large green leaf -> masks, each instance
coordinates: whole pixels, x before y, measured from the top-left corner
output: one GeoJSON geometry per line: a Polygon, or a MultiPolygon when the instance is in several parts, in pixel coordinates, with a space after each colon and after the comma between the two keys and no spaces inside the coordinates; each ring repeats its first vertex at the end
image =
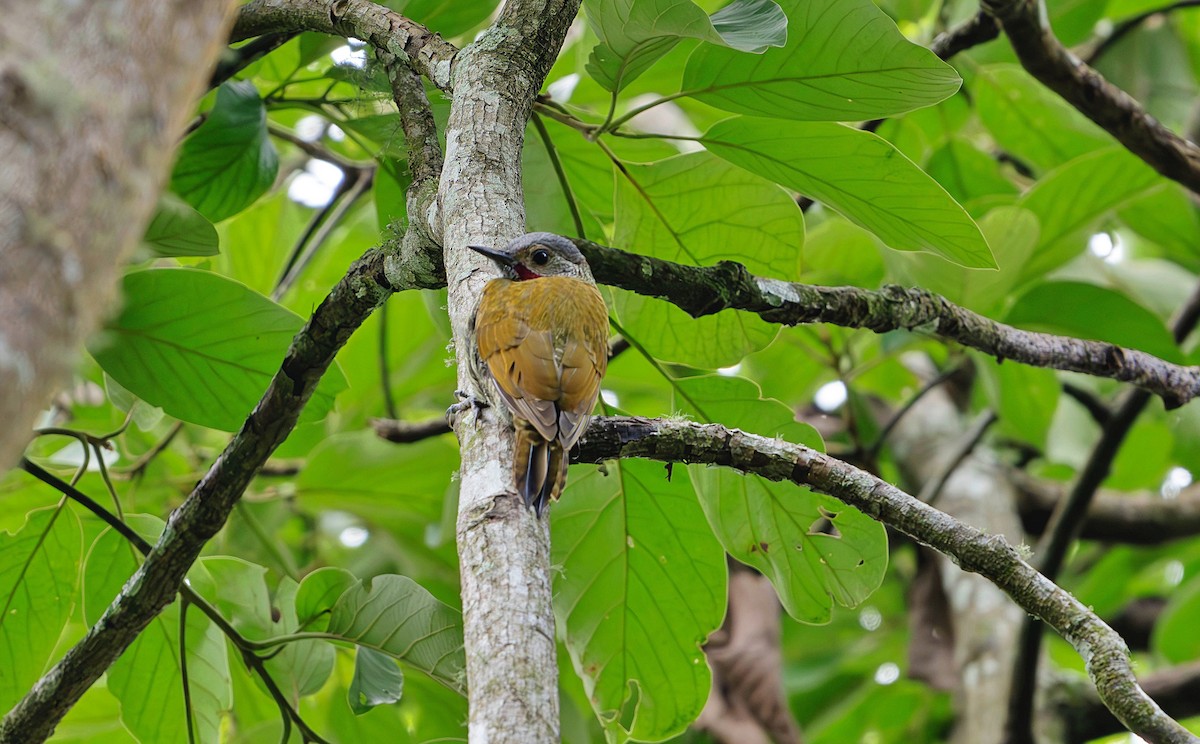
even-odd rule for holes
{"type": "Polygon", "coordinates": [[[158,255],[171,257],[186,256],[210,256],[218,253],[219,243],[217,231],[209,220],[181,199],[167,191],[160,198],[157,209],[143,237],[143,243],[158,255]]]}
{"type": "MultiPolygon", "coordinates": [[[[122,285],[126,303],[120,315],[109,321],[102,336],[91,347],[92,354],[108,374],[134,394],[179,419],[226,431],[236,431],[256,404],[281,363],[295,333],[303,326],[302,318],[235,281],[211,272],[188,269],[152,269],[128,274],[122,285]]],[[[300,420],[315,421],[331,410],[335,394],[345,387],[344,377],[335,365],[323,378],[300,420]]]]}
{"type": "Polygon", "coordinates": [[[1021,327],[1088,339],[1094,339],[1144,351],[1169,361],[1180,362],[1182,355],[1162,320],[1124,295],[1107,288],[1079,282],[1046,282],[1036,286],[1021,296],[1005,318],[1005,322],[1021,327]]]}
{"type": "Polygon", "coordinates": [[[1022,271],[1022,279],[1027,280],[1038,277],[1072,259],[1086,248],[1088,237],[1107,214],[1128,204],[1163,182],[1162,178],[1141,160],[1120,147],[1098,150],[1081,156],[1049,173],[1024,195],[1019,205],[1037,215],[1040,225],[1040,235],[1037,247],[1022,271]]]}
{"type": "Polygon", "coordinates": [[[607,90],[619,91],[639,76],[683,39],[697,39],[748,52],[760,52],[768,46],[781,46],[787,38],[787,18],[774,0],[737,0],[711,17],[690,0],[587,0],[584,5],[589,23],[602,42],[593,52],[586,68],[592,77],[607,90]]]}
{"type": "MultiPolygon", "coordinates": [[[[151,622],[107,671],[108,690],[121,702],[121,720],[142,742],[183,742],[188,740],[180,652],[180,602],[170,605],[151,622]]],[[[224,636],[198,609],[192,607],[187,610],[185,649],[189,688],[197,742],[218,742],[221,714],[232,706],[231,679],[224,636]]],[[[128,542],[113,530],[107,528],[94,542],[88,555],[84,575],[84,611],[88,624],[94,624],[136,570],[140,560],[128,542]]],[[[144,537],[153,541],[164,525],[161,521],[147,515],[127,515],[127,521],[144,537]]]]}
{"type": "Polygon", "coordinates": [[[789,18],[788,44],[757,57],[712,45],[703,45],[692,54],[685,71],[682,88],[686,94],[724,110],[753,115],[802,120],[848,121],[890,116],[937,103],[955,93],[961,82],[955,71],[926,49],[907,41],[894,24],[871,0],[785,0],[782,4],[789,18]]]}
{"type": "Polygon", "coordinates": [[[562,569],[555,576],[554,608],[558,624],[577,673],[582,678],[594,710],[612,739],[657,741],[679,733],[698,716],[710,692],[710,673],[700,646],[722,621],[726,599],[726,568],[723,555],[688,488],[686,475],[677,469],[671,479],[660,464],[631,460],[607,464],[606,471],[574,472],[565,498],[552,509],[552,561],[562,569]]]}
{"type": "Polygon", "coordinates": [[[952,264],[932,254],[889,252],[885,253],[885,261],[896,283],[919,286],[942,295],[953,302],[984,314],[993,314],[1002,309],[1012,290],[1019,284],[1025,267],[1037,244],[1040,230],[1037,218],[1029,210],[1011,206],[1004,206],[989,211],[978,223],[993,252],[999,268],[995,271],[983,271],[952,264]]]}
{"type": "MultiPolygon", "coordinates": [[[[813,623],[828,622],[833,604],[855,607],[880,585],[888,563],[886,534],[882,525],[836,499],[791,484],[779,483],[729,470],[696,465],[688,468],[706,517],[725,550],[738,560],[752,566],[771,579],[785,609],[797,620],[813,623]]],[[[677,384],[676,408],[701,420],[718,422],[754,433],[816,448],[824,446],[813,427],[796,422],[792,410],[778,401],[762,399],[756,384],[743,378],[710,376],[682,379],[677,384]]]]}
{"type": "Polygon", "coordinates": [[[461,616],[459,612],[437,600],[425,589],[407,577],[392,574],[378,576],[366,581],[359,581],[343,570],[337,569],[343,576],[327,570],[311,582],[305,581],[297,594],[297,607],[302,618],[322,618],[318,623],[307,627],[324,627],[322,631],[332,637],[388,655],[426,673],[448,687],[460,691],[465,688],[465,662],[461,616]],[[330,589],[342,584],[347,587],[331,602],[334,593],[330,589]],[[323,619],[327,612],[328,622],[323,619]]]}
{"type": "Polygon", "coordinates": [[[1039,170],[1047,170],[1094,150],[1110,146],[1114,143],[1110,136],[1057,95],[1044,86],[1017,65],[1001,64],[982,67],[973,79],[972,88],[979,118],[999,146],[1039,170]]]}
{"type": "Polygon", "coordinates": [[[739,166],[813,198],[836,209],[852,221],[877,234],[890,248],[932,252],[958,264],[974,268],[995,268],[995,261],[977,225],[942,187],[886,141],[870,133],[833,123],[813,122],[782,122],[766,119],[736,117],[715,124],[702,139],[709,151],[739,166]]]}
{"type": "Polygon", "coordinates": [[[71,509],[64,507],[35,510],[29,513],[22,528],[16,534],[0,534],[0,657],[0,708],[7,710],[23,697],[42,674],[71,615],[78,587],[83,548],[80,522],[71,509]]]}
{"type": "Polygon", "coordinates": [[[171,177],[171,189],[213,222],[218,222],[243,210],[271,187],[278,172],[278,156],[268,136],[265,109],[253,84],[246,81],[224,83],[218,91],[215,104],[204,123],[184,141],[171,177]]]}
{"type": "MultiPolygon", "coordinates": [[[[756,272],[783,278],[798,276],[803,235],[803,217],[795,202],[775,185],[703,153],[691,153],[648,165],[625,165],[617,187],[613,244],[627,250],[692,265],[710,265],[722,260],[740,261],[756,272]]],[[[777,334],[778,327],[749,314],[726,312],[694,320],[672,305],[633,294],[616,294],[612,309],[625,329],[655,357],[709,369],[734,364],[747,354],[765,347],[777,334]]]]}

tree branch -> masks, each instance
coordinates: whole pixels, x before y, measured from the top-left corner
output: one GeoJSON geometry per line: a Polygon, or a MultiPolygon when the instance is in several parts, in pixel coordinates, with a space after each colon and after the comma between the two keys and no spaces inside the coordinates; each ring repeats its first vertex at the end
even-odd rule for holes
{"type": "MultiPolygon", "coordinates": [[[[1142,681],[1143,689],[1163,706],[1167,713],[1177,718],[1191,717],[1200,714],[1200,660],[1145,675],[1142,681]]],[[[1066,724],[1063,740],[1072,744],[1078,744],[1121,732],[1121,724],[1095,695],[1093,691],[1088,690],[1082,698],[1070,698],[1059,708],[1066,724]]]]}
{"type": "MultiPolygon", "coordinates": [[[[1159,545],[1167,541],[1200,534],[1200,487],[1190,487],[1171,500],[1156,494],[1132,495],[1115,492],[1099,491],[1088,508],[1080,535],[1084,539],[1130,544],[1159,545]]],[[[1066,496],[1066,489],[1058,485],[1041,482],[1019,473],[1013,473],[1012,477],[1018,488],[1019,508],[1026,530],[1033,534],[1042,534],[1056,505],[1066,496]]]]}
{"type": "Polygon", "coordinates": [[[742,264],[726,261],[707,267],[686,266],[576,239],[599,282],[667,300],[696,318],[730,308],[753,312],[768,321],[789,325],[822,321],[846,327],[869,329],[878,333],[901,329],[927,333],[977,349],[1002,360],[1009,359],[1028,365],[1077,372],[1129,382],[1162,397],[1168,408],[1178,407],[1200,394],[1200,367],[1185,367],[1167,362],[1144,352],[1120,347],[1107,343],[1025,331],[988,319],[925,290],[888,285],[877,291],[848,287],[831,287],[787,282],[752,275],[742,264]]]}
{"type": "Polygon", "coordinates": [[[458,50],[434,32],[384,6],[365,0],[253,0],[240,8],[230,39],[235,42],[255,36],[303,31],[312,31],[334,35],[362,39],[376,48],[406,59],[440,89],[450,93],[453,62],[458,50]]]}
{"type": "Polygon", "coordinates": [[[1041,0],[981,0],[981,7],[1000,22],[1024,68],[1036,78],[1113,136],[1128,149],[1164,176],[1180,183],[1196,193],[1200,193],[1200,147],[1172,132],[1147,113],[1137,101],[1069,52],[1054,35],[1044,17],[1041,0]]]}
{"type": "Polygon", "coordinates": [[[716,425],[629,417],[595,418],[576,451],[578,462],[596,462],[619,457],[639,457],[670,462],[701,463],[731,467],[775,481],[790,481],[832,496],[927,545],[955,558],[961,568],[983,575],[1005,591],[1024,610],[1039,617],[1056,629],[1082,656],[1102,701],[1128,729],[1154,742],[1195,742],[1197,738],[1165,714],[1137,683],[1129,663],[1128,650],[1121,638],[1070,594],[1034,570],[1002,536],[984,534],[923,503],[876,477],[813,449],[716,425]]]}

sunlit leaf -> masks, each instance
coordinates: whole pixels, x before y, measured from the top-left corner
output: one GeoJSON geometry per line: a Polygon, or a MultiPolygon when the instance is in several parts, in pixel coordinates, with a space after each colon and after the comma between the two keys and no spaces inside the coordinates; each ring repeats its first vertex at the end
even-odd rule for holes
{"type": "MultiPolygon", "coordinates": [[[[93,355],[108,374],[137,396],[177,418],[226,431],[236,431],[251,412],[280,365],[295,333],[303,326],[302,318],[238,283],[214,273],[188,269],[153,269],[127,274],[123,286],[125,305],[121,313],[107,323],[104,334],[90,347],[93,355]]],[[[332,408],[334,395],[346,384],[336,365],[324,376],[300,420],[318,420],[332,408]]]]}
{"type": "Polygon", "coordinates": [[[855,223],[875,233],[892,249],[932,252],[966,267],[995,268],[995,261],[977,225],[943,188],[884,140],[872,134],[834,123],[790,122],[738,117],[716,123],[702,139],[711,153],[830,206],[855,223]]]}
{"type": "Polygon", "coordinates": [[[246,81],[224,83],[218,91],[216,103],[204,123],[183,142],[171,179],[171,188],[212,222],[218,222],[240,212],[265,192],[274,183],[279,167],[278,156],[267,134],[265,109],[253,84],[246,81]]]}
{"type": "Polygon", "coordinates": [[[555,577],[554,608],[560,632],[601,724],[616,739],[660,740],[681,732],[699,714],[709,694],[710,674],[701,646],[721,622],[725,605],[726,568],[723,556],[679,468],[671,479],[660,464],[631,460],[607,465],[605,471],[573,472],[567,494],[552,510],[552,561],[562,569],[555,577]]]}
{"type": "MultiPolygon", "coordinates": [[[[613,244],[627,250],[692,265],[711,265],[723,259],[745,263],[752,271],[786,279],[798,276],[803,235],[803,217],[793,200],[777,186],[703,153],[693,153],[646,165],[626,165],[618,177],[613,244]]],[[[676,307],[645,297],[623,293],[615,295],[612,309],[629,332],[653,357],[708,368],[732,365],[748,353],[767,346],[779,329],[750,314],[725,312],[693,320],[676,307]]]]}
{"type": "Polygon", "coordinates": [[[206,256],[218,254],[219,243],[217,231],[209,220],[178,197],[168,192],[160,197],[157,209],[143,237],[143,243],[159,256],[206,256]]]}
{"type": "Polygon", "coordinates": [[[686,94],[727,111],[758,116],[805,120],[848,121],[889,116],[936,103],[955,93],[961,82],[954,70],[925,49],[906,40],[891,20],[869,0],[785,0],[782,4],[789,18],[788,44],[757,57],[707,43],[691,54],[681,87],[686,94]]]}
{"type": "Polygon", "coordinates": [[[690,0],[588,0],[584,5],[589,23],[602,42],[593,52],[587,66],[588,71],[596,81],[610,91],[619,91],[639,76],[683,39],[697,39],[744,52],[760,52],[770,46],[781,46],[787,38],[787,20],[779,6],[772,0],[737,0],[711,17],[690,0]]]}
{"type": "Polygon", "coordinates": [[[71,615],[78,589],[83,548],[80,523],[71,508],[37,509],[29,513],[22,528],[14,534],[0,534],[0,657],[0,707],[7,710],[24,696],[45,670],[61,634],[71,615]]]}

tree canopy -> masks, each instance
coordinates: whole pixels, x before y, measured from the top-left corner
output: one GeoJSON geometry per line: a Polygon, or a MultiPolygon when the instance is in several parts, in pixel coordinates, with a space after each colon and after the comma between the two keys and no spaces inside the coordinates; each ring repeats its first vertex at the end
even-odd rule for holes
{"type": "Polygon", "coordinates": [[[237,8],[227,45],[176,149],[162,192],[132,255],[114,262],[120,296],[38,422],[21,464],[3,477],[0,546],[0,741],[111,742],[413,741],[506,740],[548,741],[813,742],[977,742],[1192,741],[1200,728],[1200,492],[1192,483],[1200,451],[1200,369],[1193,329],[1200,316],[1200,152],[1197,148],[1200,12],[1193,1],[943,0],[516,0],[252,1],[237,8]],[[610,359],[596,418],[576,451],[565,495],[540,522],[512,495],[510,430],[490,409],[445,419],[473,345],[465,328],[490,269],[464,246],[531,230],[571,235],[589,262],[610,310],[610,359]]]}

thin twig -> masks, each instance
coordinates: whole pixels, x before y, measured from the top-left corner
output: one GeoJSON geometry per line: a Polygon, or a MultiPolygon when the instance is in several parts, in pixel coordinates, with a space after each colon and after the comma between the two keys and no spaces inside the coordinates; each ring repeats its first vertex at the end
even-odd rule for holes
{"type": "MultiPolygon", "coordinates": [[[[289,728],[292,719],[308,741],[319,742],[325,741],[308,726],[266,669],[264,660],[253,653],[254,644],[240,634],[210,603],[186,584],[180,584],[179,593],[185,602],[194,605],[220,629],[240,651],[247,666],[258,675],[279,707],[283,718],[285,728],[289,728]]],[[[24,457],[21,462],[21,469],[85,508],[124,538],[143,556],[148,556],[153,549],[152,545],[131,528],[125,522],[74,486],[62,481],[24,457]]]]}
{"type": "Polygon", "coordinates": [[[536,130],[546,149],[550,161],[558,179],[574,223],[577,235],[582,238],[587,238],[586,233],[581,215],[567,176],[556,149],[540,116],[535,112],[531,118],[536,130]]]}
{"type": "Polygon", "coordinates": [[[917,498],[931,506],[936,503],[950,478],[966,458],[972,453],[987,431],[998,419],[997,414],[989,408],[979,414],[948,463],[936,477],[925,484],[917,498]]]}
{"type": "Polygon", "coordinates": [[[903,417],[927,394],[962,371],[961,366],[953,366],[941,371],[937,375],[925,382],[919,390],[915,393],[897,410],[891,416],[880,430],[876,440],[865,452],[865,456],[868,461],[876,460],[885,442],[903,417]]]}
{"type": "Polygon", "coordinates": [[[1145,11],[1134,16],[1117,25],[1110,34],[1101,40],[1083,59],[1086,64],[1093,66],[1124,37],[1139,27],[1149,19],[1159,15],[1171,13],[1176,10],[1200,6],[1200,0],[1178,0],[1162,7],[1145,11]]]}

